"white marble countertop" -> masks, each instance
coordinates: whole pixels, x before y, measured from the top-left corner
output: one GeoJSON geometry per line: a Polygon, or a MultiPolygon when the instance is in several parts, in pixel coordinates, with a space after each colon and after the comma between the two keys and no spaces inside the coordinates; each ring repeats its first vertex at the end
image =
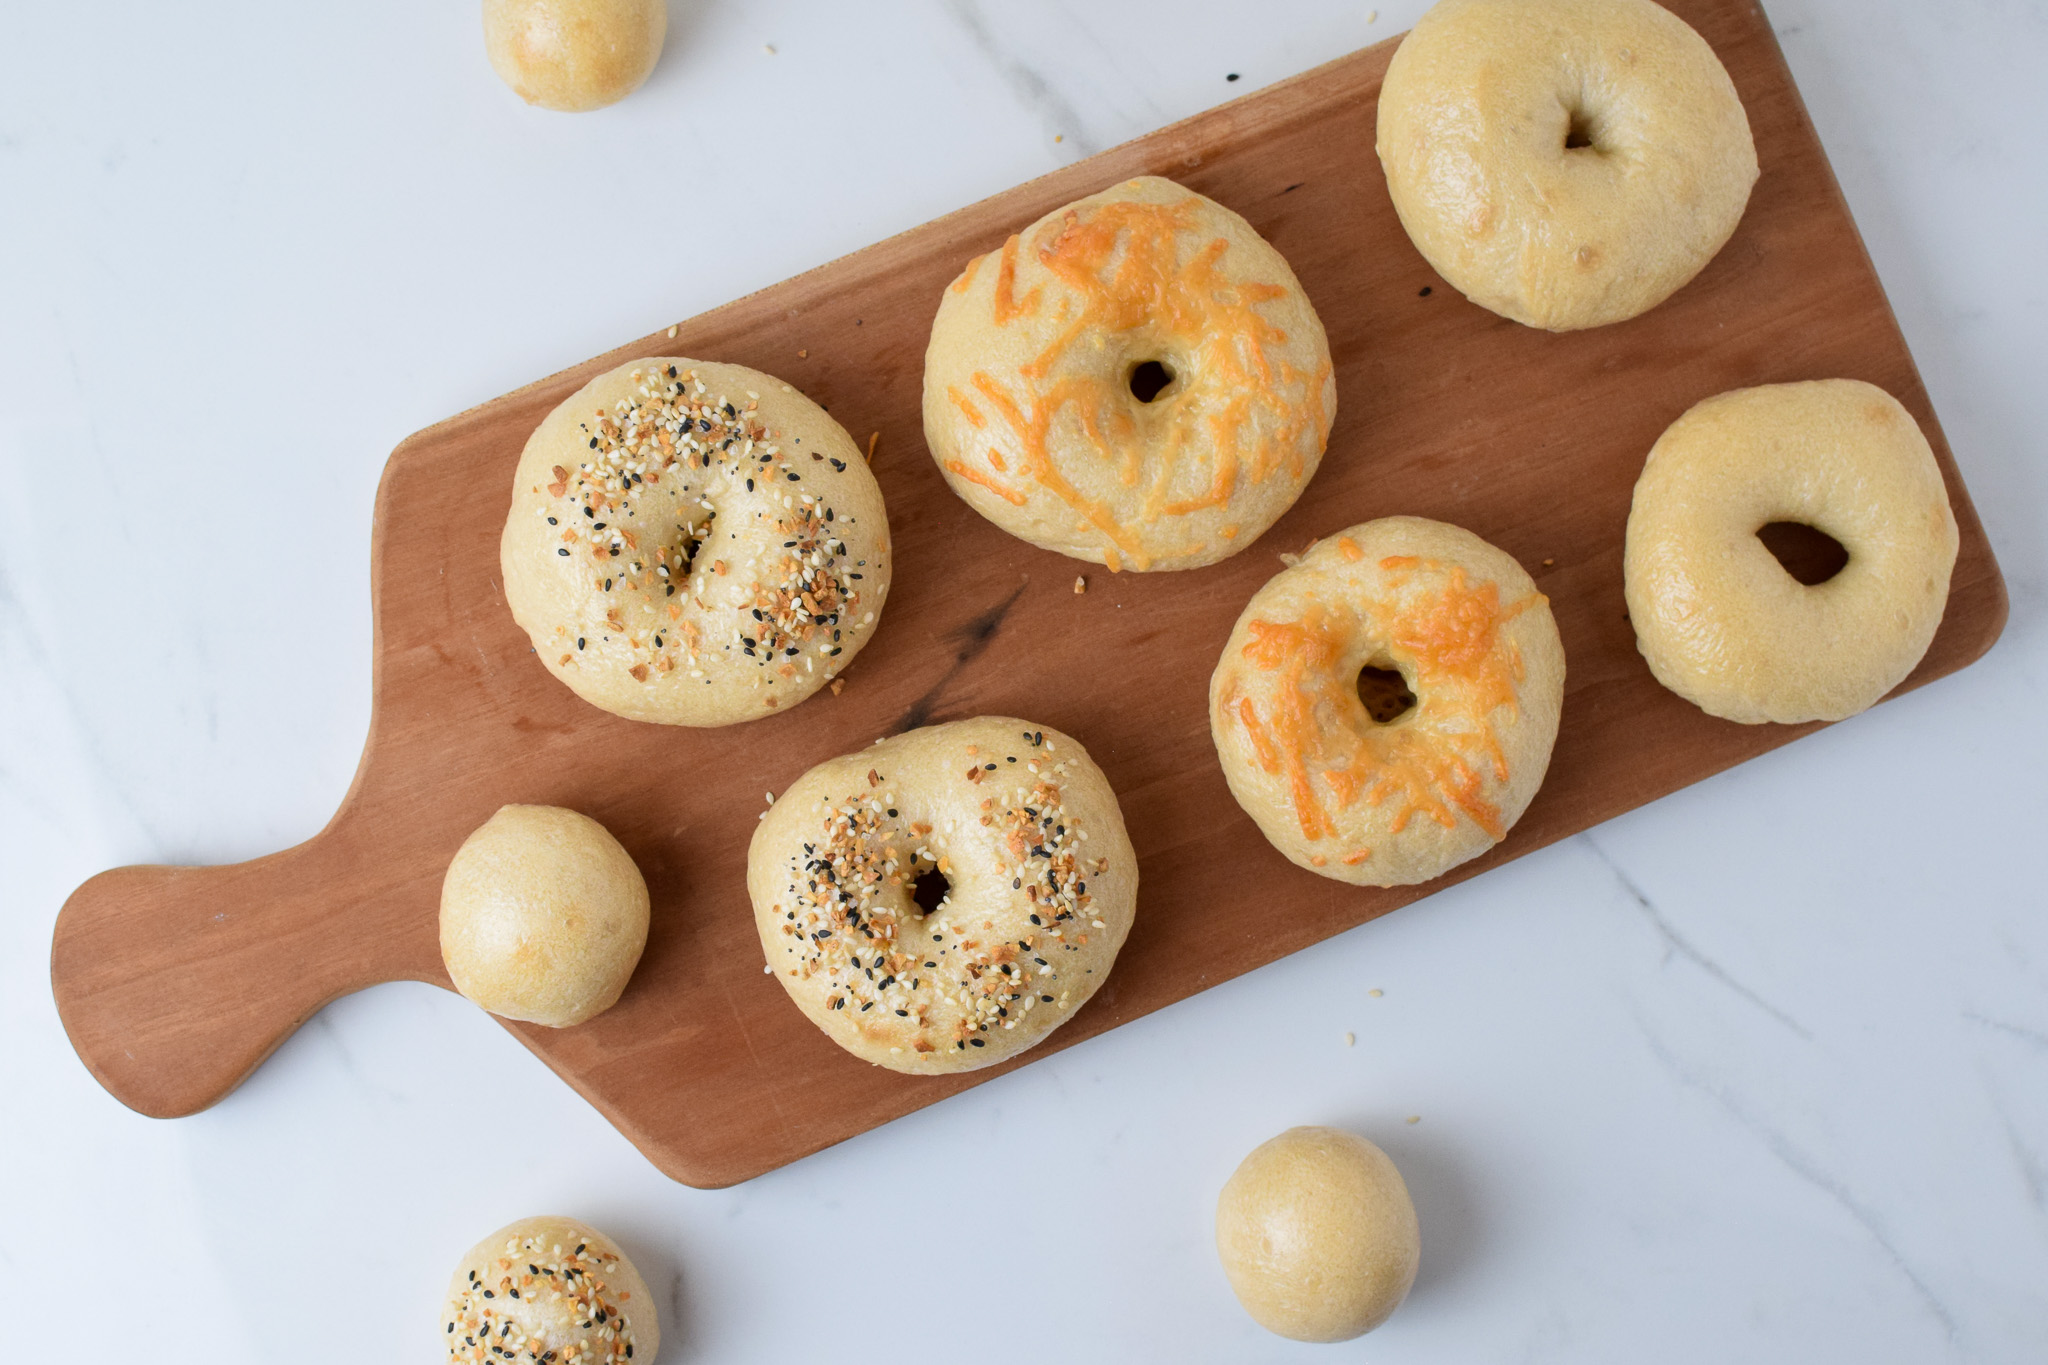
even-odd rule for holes
{"type": "Polygon", "coordinates": [[[526,110],[484,63],[473,0],[312,6],[76,0],[0,6],[0,837],[0,1267],[17,1296],[14,1356],[84,1340],[77,1358],[236,1362],[437,1360],[435,1305],[458,1253],[513,1216],[559,1210],[614,1231],[665,1295],[665,1360],[938,1359],[1034,1344],[1063,1361],[2038,1361],[2048,1357],[2048,896],[2035,863],[2048,821],[2048,382],[2047,8],[2023,0],[1771,0],[1773,18],[2009,577],[2014,614],[2002,644],[1969,671],[1252,975],[737,1189],[704,1193],[672,1184],[480,1011],[424,985],[385,986],[331,1005],[218,1108],[178,1122],[139,1118],[102,1093],[66,1045],[47,987],[51,923],[72,886],[112,864],[234,861],[298,842],[322,825],[349,783],[369,715],[369,512],[384,454],[411,430],[631,337],[1407,27],[1423,0],[1144,4],[677,0],[667,55],[646,89],[613,110],[574,118],[526,110]],[[1384,1145],[1414,1188],[1426,1251],[1411,1302],[1366,1342],[1317,1351],[1263,1335],[1232,1301],[1209,1242],[1215,1192],[1256,1141],[1305,1121],[1347,1124],[1384,1145]],[[748,167],[775,212],[705,209],[687,169],[748,167]],[[503,1133],[472,1118],[475,1094],[517,1095],[530,1127],[503,1133]]]}

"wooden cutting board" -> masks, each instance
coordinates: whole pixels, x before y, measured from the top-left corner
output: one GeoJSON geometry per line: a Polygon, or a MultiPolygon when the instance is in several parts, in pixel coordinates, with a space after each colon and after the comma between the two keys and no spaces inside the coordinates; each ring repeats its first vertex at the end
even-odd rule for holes
{"type": "Polygon", "coordinates": [[[574,1030],[507,1026],[673,1178],[704,1187],[739,1182],[957,1092],[1007,1068],[948,1078],[904,1078],[847,1056],[801,1016],[763,967],[744,882],[745,851],[765,798],[820,760],[927,721],[1008,712],[1081,737],[1118,789],[1142,868],[1138,922],[1108,984],[1028,1062],[1390,911],[1434,889],[1360,890],[1309,875],[1273,852],[1228,795],[1207,734],[1206,681],[1236,615],[1288,549],[1381,514],[1414,513],[1462,524],[1520,558],[1552,601],[1570,665],[1562,729],[1544,790],[1504,844],[1436,885],[1476,874],[1808,733],[1716,721],[1658,686],[1637,654],[1623,602],[1622,539],[1632,486],[1653,439],[1695,400],[1741,385],[1845,375],[1881,384],[1915,413],[1942,463],[1962,537],[1944,625],[1906,689],[1962,668],[1990,648],[2008,611],[1999,572],[1886,300],[1762,11],[1744,0],[1668,0],[1718,50],[1748,106],[1764,171],[1738,233],[1697,281],[1642,319],[1586,333],[1552,337],[1466,304],[1413,250],[1394,215],[1372,147],[1377,95],[1392,40],[1070,167],[544,380],[412,436],[390,458],[376,502],[371,574],[376,626],[373,723],[356,779],[329,827],[301,846],[235,867],[121,867],[87,881],[64,906],[52,946],[55,995],[77,1052],[113,1095],[147,1115],[185,1115],[215,1103],[328,1000],[383,980],[448,983],[435,937],[439,882],[462,839],[504,802],[556,803],[589,813],[615,832],[645,872],[655,907],[646,953],[620,1005],[574,1030]],[[1012,540],[966,508],[942,483],[920,439],[920,365],[939,292],[967,260],[1057,205],[1146,172],[1170,176],[1241,212],[1289,259],[1327,325],[1340,389],[1336,424],[1322,469],[1290,515],[1238,557],[1194,573],[1111,575],[1012,540]],[[859,440],[881,432],[876,464],[897,546],[897,575],[883,621],[844,688],[767,719],[708,733],[625,722],[588,707],[546,674],[500,598],[496,552],[517,454],[540,417],[597,371],[656,353],[735,361],[780,375],[829,407],[859,440]]]}

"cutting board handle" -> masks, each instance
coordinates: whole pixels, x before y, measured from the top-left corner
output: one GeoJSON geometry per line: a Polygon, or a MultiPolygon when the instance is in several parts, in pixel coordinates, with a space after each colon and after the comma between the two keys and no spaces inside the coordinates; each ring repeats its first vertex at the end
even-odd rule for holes
{"type": "Polygon", "coordinates": [[[63,1024],[80,1058],[107,1090],[129,1107],[153,1117],[178,1117],[206,1108],[228,1094],[308,1018],[337,996],[391,979],[432,979],[439,962],[433,906],[364,905],[366,869],[328,834],[297,847],[241,864],[215,867],[127,866],[100,873],[76,889],[59,912],[52,948],[52,984],[63,1024]]]}

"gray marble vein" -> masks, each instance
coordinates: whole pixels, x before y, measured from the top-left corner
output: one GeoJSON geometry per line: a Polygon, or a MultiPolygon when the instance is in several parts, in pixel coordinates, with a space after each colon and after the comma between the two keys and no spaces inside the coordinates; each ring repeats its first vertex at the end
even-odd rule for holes
{"type": "Polygon", "coordinates": [[[1084,129],[1078,112],[1044,75],[1009,48],[998,38],[975,0],[946,0],[943,9],[970,38],[980,54],[985,58],[1017,100],[1036,115],[1048,137],[1060,137],[1080,155],[1087,156],[1101,149],[1084,129]]]}
{"type": "Polygon", "coordinates": [[[1962,1017],[1969,1022],[1978,1026],[2019,1040],[2033,1050],[2048,1055],[2048,1033],[2016,1024],[1971,1010],[1965,1010],[1962,1017]]]}
{"type": "Polygon", "coordinates": [[[1581,834],[1579,839],[1607,869],[1621,890],[1631,899],[1665,944],[1667,961],[1673,954],[1692,963],[1712,978],[1805,1040],[1811,1042],[1814,1036],[1809,1029],[1788,1013],[1742,982],[1701,950],[1677,930],[1642,889],[1601,846],[1591,834],[1581,834]]]}
{"type": "Polygon", "coordinates": [[[1727,1116],[1762,1143],[1765,1149],[1792,1173],[1826,1195],[1862,1227],[1915,1292],[1929,1315],[1941,1326],[1944,1336],[1955,1345],[1959,1328],[1954,1315],[1921,1274],[1896,1247],[1881,1215],[1787,1136],[1748,1110],[1734,1091],[1698,1073],[1664,1044],[1646,1018],[1638,1013],[1637,1020],[1649,1050],[1677,1082],[1712,1099],[1727,1116]]]}

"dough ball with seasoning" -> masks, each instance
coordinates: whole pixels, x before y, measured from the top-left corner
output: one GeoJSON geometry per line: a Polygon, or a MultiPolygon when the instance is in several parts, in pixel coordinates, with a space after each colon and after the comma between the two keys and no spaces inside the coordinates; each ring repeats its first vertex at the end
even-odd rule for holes
{"type": "Polygon", "coordinates": [[[544,1216],[522,1219],[487,1236],[464,1256],[451,1280],[440,1323],[450,1362],[572,1362],[576,1365],[651,1365],[659,1353],[660,1331],[654,1299],[640,1273],[614,1242],[588,1225],[572,1219],[544,1216]]]}
{"type": "Polygon", "coordinates": [[[1301,1341],[1334,1342],[1358,1337],[1385,1322],[1412,1287],[1419,1261],[1419,1226],[1406,1186],[1392,1161],[1374,1144],[1350,1133],[1329,1127],[1296,1127],[1255,1148],[1227,1181],[1219,1201],[1215,1236],[1223,1268],[1239,1301],[1260,1325],[1277,1334],[1301,1341]]]}
{"type": "Polygon", "coordinates": [[[708,728],[779,715],[823,689],[846,668],[877,628],[890,580],[889,532],[881,490],[853,438],[824,409],[776,377],[740,366],[674,357],[635,360],[591,379],[540,422],[520,456],[499,553],[505,598],[544,667],[587,702],[628,719],[708,728]]]}
{"type": "Polygon", "coordinates": [[[647,79],[661,53],[668,19],[665,0],[483,0],[483,22],[488,58],[500,78],[527,103],[556,111],[579,112],[607,106],[627,96],[647,79]]]}
{"type": "Polygon", "coordinates": [[[574,811],[548,806],[506,805],[468,837],[455,856],[444,879],[439,922],[441,953],[458,992],[487,1010],[505,1018],[562,1028],[586,1021],[617,1002],[641,956],[648,931],[650,902],[645,882],[631,857],[601,824],[574,811]]]}

